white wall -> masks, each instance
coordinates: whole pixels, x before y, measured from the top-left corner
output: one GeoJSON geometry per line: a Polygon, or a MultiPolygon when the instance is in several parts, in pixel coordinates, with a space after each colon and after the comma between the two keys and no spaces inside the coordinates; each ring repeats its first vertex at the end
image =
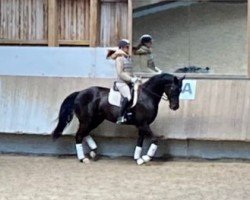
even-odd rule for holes
{"type": "Polygon", "coordinates": [[[78,48],[66,47],[55,48],[41,47],[0,47],[0,75],[25,76],[43,76],[66,77],[115,77],[114,61],[106,59],[107,48],[90,48],[86,47],[84,48],[76,47],[78,48]]]}

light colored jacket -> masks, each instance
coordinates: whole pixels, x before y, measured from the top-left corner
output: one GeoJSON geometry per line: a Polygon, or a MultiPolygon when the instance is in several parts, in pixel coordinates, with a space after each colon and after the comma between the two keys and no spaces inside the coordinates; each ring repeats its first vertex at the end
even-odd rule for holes
{"type": "Polygon", "coordinates": [[[161,73],[161,70],[155,66],[153,54],[151,49],[145,46],[141,46],[139,49],[134,52],[133,61],[136,71],[140,72],[155,73],[161,73]]]}
{"type": "Polygon", "coordinates": [[[120,49],[118,49],[115,53],[111,55],[111,58],[116,61],[115,62],[118,78],[118,80],[123,82],[130,83],[132,78],[133,78],[133,71],[132,62],[130,56],[120,49]]]}

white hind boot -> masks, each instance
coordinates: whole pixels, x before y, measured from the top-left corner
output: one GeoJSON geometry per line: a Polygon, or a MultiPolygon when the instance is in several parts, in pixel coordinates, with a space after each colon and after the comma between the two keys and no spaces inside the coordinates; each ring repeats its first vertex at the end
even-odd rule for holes
{"type": "Polygon", "coordinates": [[[87,164],[90,163],[89,159],[85,157],[84,153],[83,146],[82,144],[76,144],[77,158],[78,156],[79,161],[87,164]]]}
{"type": "Polygon", "coordinates": [[[85,140],[88,145],[89,146],[91,150],[89,154],[92,159],[95,159],[97,155],[96,153],[97,145],[93,138],[89,135],[86,137],[85,136],[85,140]]]}

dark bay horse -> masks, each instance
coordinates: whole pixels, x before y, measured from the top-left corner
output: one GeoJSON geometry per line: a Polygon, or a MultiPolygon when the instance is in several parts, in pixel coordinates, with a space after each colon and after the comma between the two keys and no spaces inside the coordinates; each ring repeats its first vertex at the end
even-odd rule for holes
{"type": "MultiPolygon", "coordinates": [[[[156,75],[152,77],[140,86],[138,101],[135,107],[130,109],[132,116],[126,123],[137,127],[138,131],[138,135],[137,145],[135,149],[134,158],[138,164],[142,164],[151,160],[151,159],[155,154],[158,141],[161,137],[160,135],[154,134],[150,127],[150,125],[155,119],[157,115],[159,103],[165,93],[169,102],[169,108],[176,111],[179,107],[179,96],[181,92],[183,78],[178,78],[170,74],[164,74],[156,75]],[[143,142],[145,136],[149,136],[151,138],[152,142],[146,155],[141,157],[141,153],[143,142]]],[[[84,154],[82,144],[83,140],[85,140],[91,149],[90,156],[92,158],[96,156],[96,152],[97,146],[93,138],[89,135],[91,130],[95,129],[98,125],[102,123],[105,119],[115,123],[120,113],[120,108],[109,104],[108,99],[109,89],[101,87],[90,87],[90,88],[70,94],[62,103],[59,114],[59,121],[55,129],[52,134],[54,140],[60,137],[64,129],[71,121],[74,114],[75,114],[79,121],[79,127],[75,136],[77,153],[78,159],[82,162],[88,161],[84,154]]]]}

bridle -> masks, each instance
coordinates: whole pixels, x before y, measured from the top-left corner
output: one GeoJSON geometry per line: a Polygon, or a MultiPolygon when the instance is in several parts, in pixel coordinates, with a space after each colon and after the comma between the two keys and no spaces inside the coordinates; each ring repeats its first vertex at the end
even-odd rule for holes
{"type": "Polygon", "coordinates": [[[153,92],[142,85],[140,87],[142,88],[153,95],[160,98],[165,101],[168,101],[168,97],[164,95],[166,94],[164,93],[163,95],[159,95],[153,92]]]}

